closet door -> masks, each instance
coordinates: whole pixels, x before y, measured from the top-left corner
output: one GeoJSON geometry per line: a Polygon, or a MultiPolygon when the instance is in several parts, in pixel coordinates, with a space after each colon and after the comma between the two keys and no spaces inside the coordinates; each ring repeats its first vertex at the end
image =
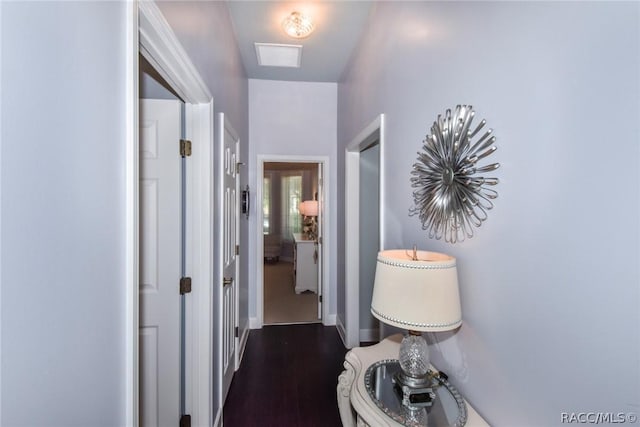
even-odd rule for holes
{"type": "Polygon", "coordinates": [[[181,274],[181,158],[179,150],[181,111],[181,102],[173,100],[140,100],[140,240],[140,287],[139,292],[140,314],[139,322],[140,364],[140,425],[144,427],[177,426],[180,418],[180,299],[179,286],[181,274]]]}

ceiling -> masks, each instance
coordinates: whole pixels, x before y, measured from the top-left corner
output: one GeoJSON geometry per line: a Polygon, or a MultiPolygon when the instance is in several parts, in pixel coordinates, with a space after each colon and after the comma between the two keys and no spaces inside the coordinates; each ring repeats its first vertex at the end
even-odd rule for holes
{"type": "Polygon", "coordinates": [[[368,18],[372,3],[368,1],[312,1],[302,2],[229,0],[228,4],[240,52],[248,78],[257,79],[295,81],[332,82],[338,81],[360,39],[368,18]],[[266,67],[258,65],[254,43],[267,43],[302,45],[301,68],[281,67],[266,67]],[[295,39],[286,35],[281,28],[281,21],[293,11],[298,11],[308,15],[314,21],[315,31],[305,39],[295,39]]]}

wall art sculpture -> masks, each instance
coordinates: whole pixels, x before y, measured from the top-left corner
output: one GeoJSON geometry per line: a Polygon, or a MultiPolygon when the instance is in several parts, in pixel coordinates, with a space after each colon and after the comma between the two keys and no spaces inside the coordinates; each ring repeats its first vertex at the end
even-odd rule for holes
{"type": "Polygon", "coordinates": [[[487,212],[493,208],[493,201],[499,195],[492,187],[498,184],[498,178],[482,176],[499,168],[499,163],[493,163],[482,166],[478,164],[497,150],[492,128],[482,132],[486,124],[484,119],[472,128],[475,112],[471,105],[458,105],[453,112],[448,108],[443,116],[439,114],[431,128],[431,132],[423,142],[422,151],[418,152],[417,162],[413,166],[410,179],[413,190],[414,206],[410,208],[409,215],[418,216],[424,230],[428,230],[430,238],[443,239],[451,243],[461,242],[466,238],[473,238],[474,228],[480,227],[487,218],[487,212]]]}

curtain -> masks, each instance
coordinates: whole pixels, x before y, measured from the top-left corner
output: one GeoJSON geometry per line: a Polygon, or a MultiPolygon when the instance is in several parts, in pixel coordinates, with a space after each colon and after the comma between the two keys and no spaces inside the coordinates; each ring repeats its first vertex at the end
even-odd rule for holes
{"type": "Polygon", "coordinates": [[[271,200],[272,202],[271,193],[271,177],[264,177],[263,182],[263,194],[262,192],[263,199],[262,203],[263,215],[263,234],[268,234],[272,232],[271,227],[271,215],[272,207],[271,200]]]}
{"type": "Polygon", "coordinates": [[[283,240],[293,241],[292,233],[300,233],[302,229],[302,217],[299,212],[299,205],[302,201],[302,174],[294,175],[282,176],[281,181],[281,228],[283,240]]]}

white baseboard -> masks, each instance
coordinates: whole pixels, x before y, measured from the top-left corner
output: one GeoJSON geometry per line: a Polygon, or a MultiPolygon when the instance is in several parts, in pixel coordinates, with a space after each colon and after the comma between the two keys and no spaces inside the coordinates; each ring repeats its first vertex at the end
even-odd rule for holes
{"type": "Polygon", "coordinates": [[[341,339],[345,347],[348,348],[346,342],[346,331],[341,319],[340,318],[336,316],[336,328],[341,339]]]}
{"type": "MultiPolygon", "coordinates": [[[[330,314],[324,319],[323,320],[323,325],[328,326],[335,326],[336,324],[336,318],[337,318],[336,314],[330,314]]],[[[256,317],[250,317],[249,320],[249,329],[261,329],[263,325],[261,325],[256,317]]]]}
{"type": "Polygon", "coordinates": [[[336,325],[336,321],[337,315],[335,314],[328,314],[323,320],[323,325],[328,326],[334,326],[336,325]]]}
{"type": "Polygon", "coordinates": [[[239,352],[238,367],[235,369],[237,370],[240,366],[241,365],[249,335],[250,329],[248,328],[244,328],[244,331],[242,335],[239,340],[239,352]]]}
{"type": "Polygon", "coordinates": [[[221,427],[222,425],[222,411],[219,410],[215,416],[215,419],[213,423],[213,427],[221,427]]]}
{"type": "Polygon", "coordinates": [[[254,317],[250,317],[249,320],[249,328],[252,329],[260,329],[262,328],[262,324],[259,322],[258,318],[254,317]]]}
{"type": "Polygon", "coordinates": [[[379,329],[360,329],[359,336],[359,338],[360,342],[378,342],[379,340],[379,329]]]}

